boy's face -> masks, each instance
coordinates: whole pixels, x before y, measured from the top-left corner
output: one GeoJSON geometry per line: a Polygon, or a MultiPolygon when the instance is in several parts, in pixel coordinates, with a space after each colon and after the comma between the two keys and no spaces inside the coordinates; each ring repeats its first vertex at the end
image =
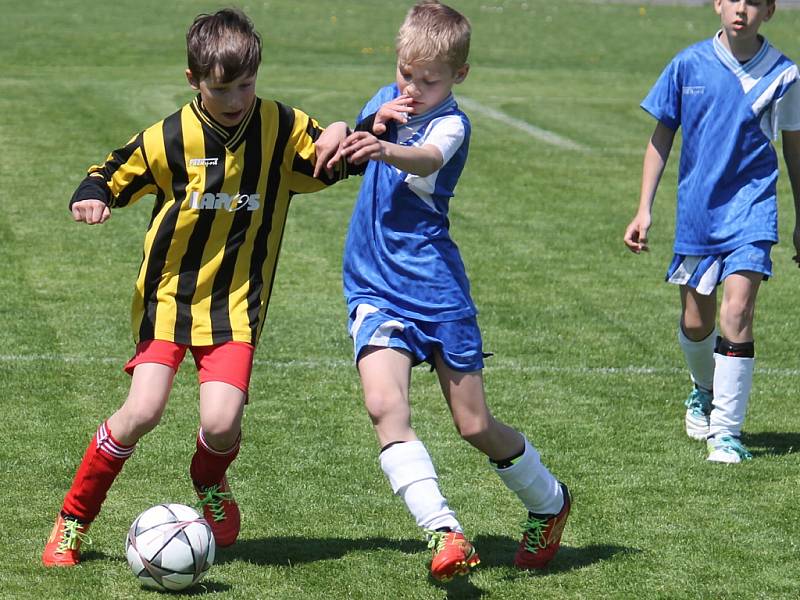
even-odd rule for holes
{"type": "Polygon", "coordinates": [[[467,63],[454,72],[448,64],[438,61],[424,63],[408,64],[398,61],[396,79],[400,93],[409,95],[413,99],[412,113],[416,115],[424,114],[435,107],[450,95],[453,85],[460,83],[466,78],[469,68],[467,63]]]}
{"type": "Polygon", "coordinates": [[[715,11],[720,15],[722,27],[729,39],[746,40],[756,37],[761,24],[771,18],[775,10],[775,3],[764,0],[715,0],[715,11]]]}
{"type": "Polygon", "coordinates": [[[191,87],[200,93],[203,106],[217,122],[227,127],[234,127],[240,123],[255,100],[255,87],[257,74],[244,74],[229,82],[222,82],[221,73],[217,67],[207,78],[197,80],[187,68],[186,72],[187,78],[191,87]]]}

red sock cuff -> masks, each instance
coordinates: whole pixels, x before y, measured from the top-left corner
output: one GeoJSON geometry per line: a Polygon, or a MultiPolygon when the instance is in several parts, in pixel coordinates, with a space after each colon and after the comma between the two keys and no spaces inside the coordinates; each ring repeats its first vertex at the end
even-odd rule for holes
{"type": "Polygon", "coordinates": [[[98,428],[96,436],[96,442],[98,451],[115,458],[126,459],[134,452],[135,445],[126,446],[114,438],[106,420],[98,428]]]}
{"type": "Polygon", "coordinates": [[[203,429],[200,427],[197,437],[197,447],[213,455],[223,457],[238,453],[241,440],[241,430],[233,445],[226,449],[222,450],[214,449],[207,441],[203,429]]]}

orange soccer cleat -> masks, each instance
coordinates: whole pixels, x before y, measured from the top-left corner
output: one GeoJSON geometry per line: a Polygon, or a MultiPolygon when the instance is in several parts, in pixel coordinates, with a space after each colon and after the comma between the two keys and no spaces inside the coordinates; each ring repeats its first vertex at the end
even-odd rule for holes
{"type": "Polygon", "coordinates": [[[429,540],[428,547],[433,550],[433,554],[430,569],[431,576],[437,580],[445,582],[450,581],[455,575],[466,575],[481,562],[475,549],[469,541],[464,537],[463,533],[450,531],[426,531],[429,540]]]}
{"type": "Polygon", "coordinates": [[[564,504],[560,512],[554,515],[540,515],[529,513],[528,518],[523,525],[524,534],[514,559],[515,566],[521,569],[544,569],[554,557],[559,549],[563,530],[571,508],[571,498],[567,486],[560,483],[564,499],[564,504]]]}
{"type": "Polygon", "coordinates": [[[87,534],[89,523],[83,523],[73,518],[65,517],[59,514],[46,545],[42,555],[42,562],[46,567],[60,566],[67,567],[77,565],[80,561],[80,548],[82,543],[91,544],[91,541],[87,534]]]}

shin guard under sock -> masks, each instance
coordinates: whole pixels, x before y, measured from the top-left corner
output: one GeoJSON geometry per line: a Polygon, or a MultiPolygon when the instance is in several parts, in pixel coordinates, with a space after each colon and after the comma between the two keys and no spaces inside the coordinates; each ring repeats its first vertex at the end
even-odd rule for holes
{"type": "Polygon", "coordinates": [[[126,461],[134,451],[135,445],[126,446],[115,440],[105,421],[99,427],[94,438],[89,444],[74,478],[72,485],[65,498],[62,508],[62,514],[71,516],[86,524],[93,521],[99,513],[108,491],[126,461]]]}

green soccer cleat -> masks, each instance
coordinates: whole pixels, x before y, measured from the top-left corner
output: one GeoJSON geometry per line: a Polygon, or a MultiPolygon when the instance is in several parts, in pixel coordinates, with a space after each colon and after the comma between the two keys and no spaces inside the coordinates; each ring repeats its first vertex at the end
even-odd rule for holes
{"type": "Polygon", "coordinates": [[[752,455],[742,443],[735,437],[727,435],[722,435],[707,439],[708,456],[707,460],[712,462],[732,464],[740,463],[744,461],[753,459],[752,455]]]}
{"type": "Polygon", "coordinates": [[[710,393],[695,387],[690,394],[684,403],[686,407],[685,422],[686,433],[690,438],[701,441],[708,437],[710,425],[710,415],[712,408],[713,397],[710,393]]]}

